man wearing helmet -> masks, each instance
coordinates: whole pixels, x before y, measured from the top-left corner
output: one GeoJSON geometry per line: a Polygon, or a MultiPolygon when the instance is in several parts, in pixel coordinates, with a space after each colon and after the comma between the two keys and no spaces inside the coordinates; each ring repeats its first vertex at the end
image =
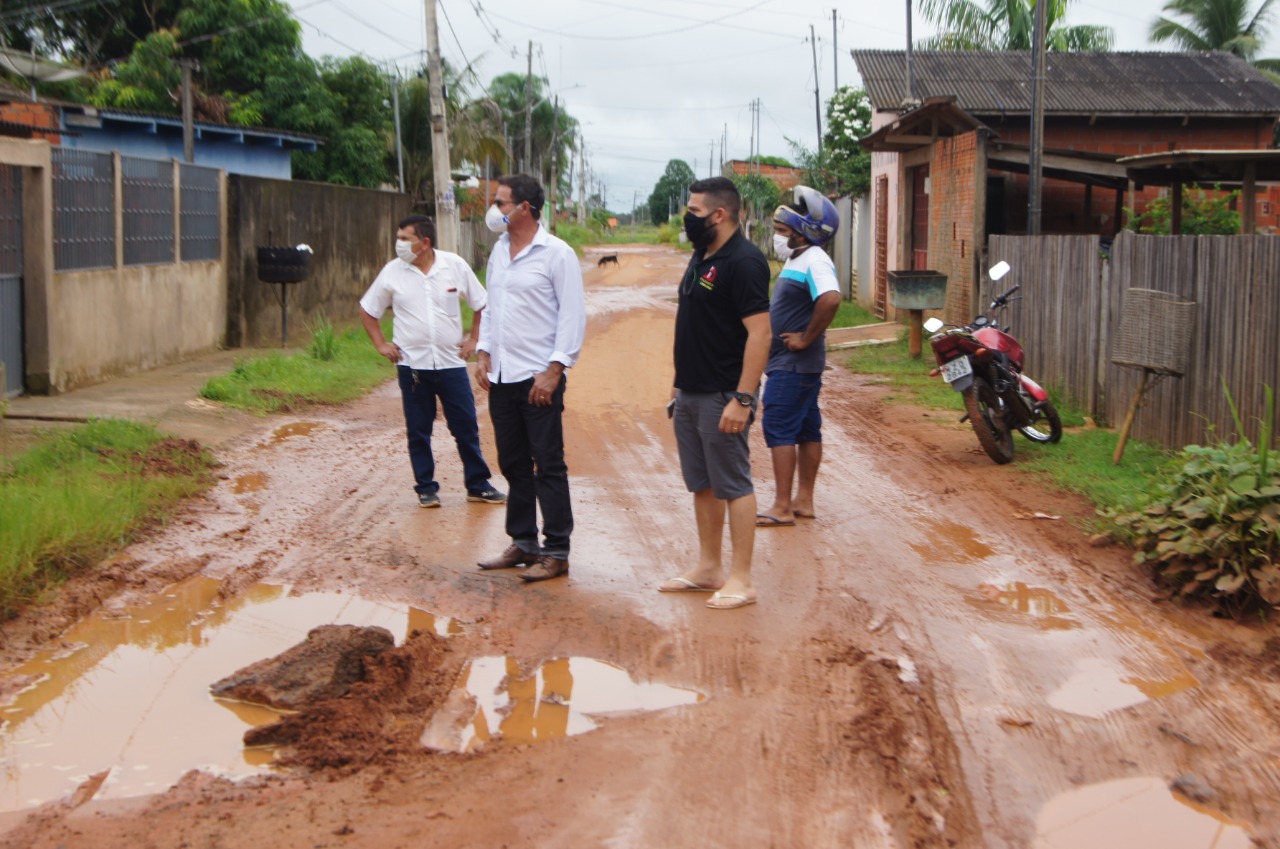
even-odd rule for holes
{"type": "Polygon", "coordinates": [[[770,450],[776,485],[774,504],[756,518],[757,527],[791,526],[798,519],[815,519],[814,486],[822,455],[821,418],[818,401],[825,361],[825,331],[838,310],[841,298],[833,261],[821,248],[835,235],[840,223],[834,205],[817,191],[805,186],[796,186],[791,205],[780,205],[774,213],[774,250],[785,263],[774,287],[770,309],[772,337],[763,402],[763,433],[770,450]],[[799,477],[793,499],[792,486],[799,477]]]}

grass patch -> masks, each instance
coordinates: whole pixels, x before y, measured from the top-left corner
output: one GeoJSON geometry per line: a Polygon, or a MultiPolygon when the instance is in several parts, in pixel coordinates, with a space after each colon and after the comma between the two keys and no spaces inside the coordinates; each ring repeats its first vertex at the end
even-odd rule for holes
{"type": "Polygon", "coordinates": [[[313,340],[310,350],[320,346],[330,349],[331,359],[321,359],[309,353],[286,355],[275,352],[238,361],[232,371],[208,381],[200,391],[202,397],[235,407],[259,413],[285,412],[303,404],[339,404],[359,397],[389,379],[391,366],[373,347],[362,330],[353,328],[334,336],[331,342],[317,343],[321,331],[313,331],[313,340]]]}
{"type": "MultiPolygon", "coordinates": [[[[1116,465],[1111,462],[1118,437],[1116,431],[1081,427],[1087,422],[1082,412],[1049,392],[1064,426],[1069,429],[1059,444],[1044,446],[1034,445],[1018,436],[1015,468],[1030,473],[1060,489],[1081,494],[1101,509],[1131,509],[1142,502],[1171,463],[1171,454],[1158,447],[1135,440],[1128,441],[1122,464],[1116,465]]],[[[846,365],[853,373],[886,376],[892,388],[888,400],[956,412],[958,419],[964,409],[962,397],[939,378],[927,375],[936,365],[926,343],[922,359],[914,360],[909,357],[907,335],[904,331],[894,343],[856,347],[845,352],[846,365]]]]}
{"type": "Polygon", "coordinates": [[[879,323],[883,321],[865,309],[855,301],[849,300],[842,300],[835,317],[830,325],[831,328],[838,328],[860,326],[870,324],[879,323]]]}
{"type": "Polygon", "coordinates": [[[1172,461],[1170,453],[1149,444],[1134,440],[1128,440],[1121,465],[1115,465],[1112,460],[1118,437],[1116,431],[1094,428],[1078,428],[1065,433],[1061,442],[1055,445],[1041,446],[1019,443],[1015,463],[1020,470],[1028,471],[1062,489],[1084,495],[1100,509],[1134,510],[1148,498],[1155,481],[1167,472],[1172,461]]]}
{"type": "Polygon", "coordinates": [[[213,459],[194,442],[167,438],[145,424],[104,418],[67,431],[44,434],[38,444],[0,466],[0,617],[9,618],[22,606],[76,572],[91,567],[132,540],[140,530],[166,517],[176,503],[211,486],[213,459]]]}

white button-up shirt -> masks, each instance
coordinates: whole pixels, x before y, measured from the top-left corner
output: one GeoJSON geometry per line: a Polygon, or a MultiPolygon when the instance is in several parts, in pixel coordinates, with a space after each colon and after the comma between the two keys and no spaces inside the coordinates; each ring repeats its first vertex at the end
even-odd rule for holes
{"type": "Polygon", "coordinates": [[[486,281],[491,305],[481,326],[477,349],[489,353],[491,365],[489,380],[496,383],[518,383],[546,370],[552,362],[559,362],[569,369],[576,363],[584,340],[586,320],[582,274],[577,256],[568,243],[548,233],[541,224],[532,242],[511,259],[509,234],[501,235],[490,254],[486,281]]]}
{"type": "Polygon", "coordinates": [[[487,292],[465,260],[453,253],[436,250],[433,265],[425,275],[416,267],[397,258],[385,265],[360,301],[361,310],[379,319],[389,306],[393,311],[393,341],[403,353],[399,364],[417,370],[435,370],[467,366],[459,354],[463,333],[459,298],[464,298],[475,313],[484,310],[488,301],[487,292]]]}

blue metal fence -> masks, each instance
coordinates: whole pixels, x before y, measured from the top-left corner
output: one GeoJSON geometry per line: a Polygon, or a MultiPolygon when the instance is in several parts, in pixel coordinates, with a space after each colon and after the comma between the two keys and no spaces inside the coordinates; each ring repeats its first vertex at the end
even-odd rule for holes
{"type": "Polygon", "coordinates": [[[54,268],[58,271],[113,267],[115,262],[114,186],[111,154],[55,147],[52,151],[52,165],[54,268]]]}
{"type": "Polygon", "coordinates": [[[182,261],[216,260],[221,257],[220,234],[219,172],[214,169],[183,163],[180,167],[180,243],[182,261]]]}
{"type": "Polygon", "coordinates": [[[174,171],[172,162],[121,156],[122,180],[123,249],[125,266],[170,263],[174,262],[174,171]]]}

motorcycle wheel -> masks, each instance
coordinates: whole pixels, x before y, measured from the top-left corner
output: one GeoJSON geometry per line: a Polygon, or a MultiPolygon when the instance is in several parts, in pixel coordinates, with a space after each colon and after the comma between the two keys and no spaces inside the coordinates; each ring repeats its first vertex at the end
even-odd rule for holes
{"type": "Polygon", "coordinates": [[[1059,415],[1052,403],[1046,400],[1033,415],[1032,424],[1019,428],[1023,436],[1034,442],[1045,444],[1057,443],[1061,439],[1062,433],[1062,427],[1059,415]]]}
{"type": "Polygon", "coordinates": [[[1014,444],[1011,430],[1003,425],[1003,418],[997,412],[999,408],[998,397],[990,385],[984,378],[975,376],[971,385],[963,393],[964,403],[971,424],[983,449],[996,464],[1007,464],[1014,459],[1014,444]]]}

